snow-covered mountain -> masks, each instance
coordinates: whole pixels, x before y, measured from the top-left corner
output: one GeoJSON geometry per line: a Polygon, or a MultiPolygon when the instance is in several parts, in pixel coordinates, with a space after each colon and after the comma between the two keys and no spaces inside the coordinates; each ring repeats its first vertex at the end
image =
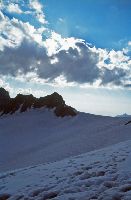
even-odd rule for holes
{"type": "Polygon", "coordinates": [[[45,200],[49,199],[64,200],[89,200],[93,199],[104,200],[114,200],[118,199],[125,200],[129,200],[131,195],[131,172],[130,168],[131,160],[131,123],[129,118],[125,117],[108,117],[78,112],[73,108],[66,105],[62,97],[57,93],[37,99],[31,95],[18,95],[14,98],[10,98],[8,92],[0,88],[0,109],[1,113],[0,120],[0,200],[19,200],[17,199],[26,200],[45,200]],[[108,147],[106,147],[112,145],[114,146],[108,147]]]}
{"type": "Polygon", "coordinates": [[[38,164],[41,163],[51,162],[63,159],[63,158],[87,152],[120,142],[126,140],[131,139],[131,128],[130,124],[124,126],[127,122],[127,118],[116,118],[99,116],[83,113],[78,113],[75,117],[67,116],[63,118],[55,116],[53,109],[43,108],[39,108],[35,109],[30,109],[29,111],[20,113],[18,112],[12,115],[8,114],[0,117],[0,171],[4,171],[38,164]]]}

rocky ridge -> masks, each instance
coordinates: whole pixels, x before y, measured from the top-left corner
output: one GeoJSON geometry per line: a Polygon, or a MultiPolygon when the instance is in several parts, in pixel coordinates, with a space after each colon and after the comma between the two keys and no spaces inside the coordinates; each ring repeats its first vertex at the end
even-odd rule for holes
{"type": "Polygon", "coordinates": [[[35,97],[31,94],[28,95],[18,94],[17,95],[15,98],[11,98],[8,91],[7,92],[4,88],[0,88],[0,109],[1,115],[8,114],[12,114],[16,112],[17,111],[21,112],[25,112],[30,109],[32,108],[33,109],[45,107],[51,109],[53,109],[56,116],[61,117],[69,116],[73,116],[77,115],[77,111],[73,108],[70,106],[66,105],[66,104],[61,95],[60,95],[56,92],[53,93],[44,97],[37,98],[35,97]]]}

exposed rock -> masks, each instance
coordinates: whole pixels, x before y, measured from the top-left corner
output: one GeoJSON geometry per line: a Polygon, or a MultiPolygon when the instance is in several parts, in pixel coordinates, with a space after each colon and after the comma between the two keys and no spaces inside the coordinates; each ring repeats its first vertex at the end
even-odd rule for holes
{"type": "Polygon", "coordinates": [[[51,109],[54,108],[54,113],[58,116],[62,117],[67,116],[75,116],[77,113],[77,111],[73,108],[69,106],[66,105],[64,100],[63,100],[62,96],[55,92],[53,94],[38,98],[34,97],[32,94],[28,95],[19,94],[14,98],[10,98],[9,94],[4,88],[0,88],[0,111],[3,113],[0,115],[8,114],[8,113],[12,114],[16,112],[16,111],[23,112],[27,111],[28,109],[35,108],[33,109],[37,108],[46,107],[51,109]]]}
{"type": "Polygon", "coordinates": [[[129,122],[125,123],[125,125],[131,124],[131,121],[127,121],[129,122]]]}
{"type": "Polygon", "coordinates": [[[7,92],[4,88],[0,88],[0,112],[2,108],[3,110],[3,106],[8,103],[10,99],[9,92],[7,92]]]}
{"type": "Polygon", "coordinates": [[[6,193],[4,194],[0,194],[0,200],[5,200],[9,199],[11,195],[6,193]]]}
{"type": "Polygon", "coordinates": [[[34,102],[34,108],[39,108],[45,106],[49,108],[53,108],[58,106],[61,105],[65,105],[65,101],[63,100],[62,96],[55,92],[53,94],[45,96],[46,97],[41,97],[34,102]]]}
{"type": "Polygon", "coordinates": [[[5,89],[1,87],[0,90],[0,100],[10,99],[8,98],[10,98],[9,93],[9,92],[5,90],[5,89]]]}
{"type": "Polygon", "coordinates": [[[62,116],[60,117],[69,116],[73,116],[77,115],[77,111],[73,108],[71,106],[63,105],[59,105],[61,106],[57,106],[54,112],[55,112],[56,116],[62,116]]]}

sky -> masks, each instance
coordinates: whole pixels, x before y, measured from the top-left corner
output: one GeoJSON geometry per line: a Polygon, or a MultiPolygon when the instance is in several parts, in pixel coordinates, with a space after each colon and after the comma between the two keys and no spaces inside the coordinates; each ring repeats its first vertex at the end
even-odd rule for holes
{"type": "Polygon", "coordinates": [[[38,97],[50,94],[55,91],[61,94],[68,104],[80,111],[97,114],[114,116],[119,114],[126,113],[131,114],[131,28],[130,30],[131,22],[131,0],[52,0],[4,0],[0,2],[0,87],[3,87],[9,91],[13,98],[17,93],[32,94],[38,97]]]}

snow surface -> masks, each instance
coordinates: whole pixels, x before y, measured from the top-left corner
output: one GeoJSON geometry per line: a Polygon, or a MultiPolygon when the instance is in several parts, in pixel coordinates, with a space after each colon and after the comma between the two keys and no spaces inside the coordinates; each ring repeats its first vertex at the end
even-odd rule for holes
{"type": "Polygon", "coordinates": [[[131,140],[129,140],[124,142],[99,150],[94,151],[77,156],[68,158],[61,161],[58,161],[53,163],[34,166],[12,171],[5,173],[0,174],[0,199],[7,199],[4,197],[9,197],[8,200],[45,200],[49,199],[58,200],[118,200],[131,200],[131,146],[131,140]]]}
{"type": "Polygon", "coordinates": [[[126,113],[123,114],[115,116],[118,117],[131,117],[131,115],[129,115],[126,113]]]}
{"type": "Polygon", "coordinates": [[[18,113],[11,115],[5,115],[0,118],[0,173],[8,170],[12,170],[33,165],[61,160],[64,158],[77,155],[83,153],[98,149],[127,140],[131,139],[131,124],[125,126],[125,123],[131,119],[129,118],[119,118],[105,117],[88,114],[84,113],[80,113],[74,117],[56,117],[53,112],[49,110],[44,108],[45,109],[37,109],[23,113],[18,113]]]}

